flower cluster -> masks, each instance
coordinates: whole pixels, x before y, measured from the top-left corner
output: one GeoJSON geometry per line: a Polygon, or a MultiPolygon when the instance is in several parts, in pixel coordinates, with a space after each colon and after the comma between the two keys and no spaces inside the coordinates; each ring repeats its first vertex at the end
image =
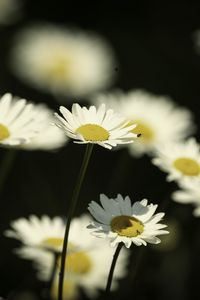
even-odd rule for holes
{"type": "MultiPolygon", "coordinates": [[[[108,265],[114,251],[109,247],[107,239],[101,239],[97,242],[93,242],[94,238],[85,227],[92,229],[92,233],[99,237],[108,237],[111,241],[111,245],[115,246],[122,241],[128,249],[132,243],[138,246],[150,243],[156,244],[160,242],[157,235],[165,234],[169,231],[161,230],[167,226],[158,222],[163,218],[164,212],[153,215],[158,205],[148,204],[145,199],[132,205],[129,196],[124,199],[119,194],[116,199],[108,199],[105,195],[101,195],[100,199],[103,209],[93,201],[89,206],[89,210],[96,220],[94,223],[87,215],[71,221],[65,266],[67,272],[63,284],[64,293],[71,298],[76,298],[80,287],[84,287],[90,296],[96,293],[97,288],[104,288],[108,265]]],[[[14,146],[20,149],[48,149],[55,148],[68,138],[72,138],[77,143],[88,143],[97,144],[109,149],[117,145],[130,144],[139,134],[132,132],[137,125],[110,109],[106,110],[105,104],[101,104],[98,108],[94,106],[82,107],[78,104],[73,104],[71,113],[67,108],[60,106],[62,117],[56,113],[53,120],[52,112],[43,105],[36,105],[23,99],[13,98],[9,93],[1,98],[0,104],[1,116],[0,128],[1,144],[8,147],[14,146]]],[[[51,220],[48,216],[44,216],[40,219],[33,215],[28,219],[22,218],[11,223],[12,229],[5,232],[6,236],[19,239],[23,244],[16,252],[19,256],[33,261],[40,279],[46,281],[50,280],[55,256],[57,257],[55,273],[51,288],[52,296],[56,298],[59,279],[60,256],[62,251],[65,225],[61,218],[56,217],[51,220]]],[[[115,276],[119,277],[124,276],[127,257],[124,252],[120,259],[115,276]]]]}
{"type": "MultiPolygon", "coordinates": [[[[97,33],[81,28],[43,22],[30,24],[19,30],[12,40],[8,43],[11,47],[6,55],[6,63],[13,75],[13,80],[19,79],[31,89],[52,101],[51,108],[47,106],[48,100],[41,103],[32,101],[6,93],[0,97],[0,150],[6,155],[0,159],[0,190],[2,201],[6,198],[3,188],[12,166],[13,156],[9,157],[10,153],[22,153],[28,157],[28,163],[33,155],[37,155],[36,151],[49,151],[48,155],[59,159],[59,150],[65,155],[65,148],[76,147],[71,141],[81,148],[86,148],[71,198],[62,199],[62,186],[58,188],[59,192],[55,192],[53,179],[50,185],[47,179],[47,193],[39,197],[40,189],[36,190],[37,200],[31,192],[26,194],[31,196],[40,208],[40,199],[45,200],[51,211],[40,211],[38,216],[30,204],[29,217],[23,216],[21,210],[14,212],[10,225],[6,224],[3,235],[7,238],[15,239],[18,243],[13,252],[20,258],[30,262],[27,268],[32,268],[39,283],[36,299],[77,300],[83,295],[90,299],[98,297],[109,299],[109,292],[120,287],[121,279],[128,279],[125,284],[129,283],[132,289],[133,280],[143,254],[141,247],[147,251],[157,249],[174,250],[179,242],[181,224],[178,217],[174,220],[166,209],[165,197],[180,203],[191,204],[194,209],[193,215],[200,218],[200,144],[194,135],[196,128],[193,115],[189,109],[178,104],[169,95],[160,95],[141,89],[132,89],[125,91],[117,88],[107,91],[114,83],[118,69],[118,65],[114,50],[108,42],[97,33]],[[103,174],[108,173],[108,190],[114,192],[113,186],[120,188],[119,182],[127,183],[128,170],[134,169],[138,181],[130,180],[130,191],[125,186],[126,196],[117,191],[115,196],[108,197],[104,193],[102,185],[99,202],[91,201],[89,191],[95,192],[93,182],[90,186],[90,190],[85,189],[86,195],[80,205],[79,197],[93,150],[99,146],[100,152],[107,152],[106,163],[112,155],[118,158],[122,152],[122,159],[116,162],[117,169],[111,175],[107,164],[102,175],[96,171],[92,173],[93,179],[105,179],[103,174]],[[138,163],[149,161],[153,172],[156,166],[166,174],[166,185],[173,181],[177,188],[162,198],[158,196],[151,202],[145,187],[150,186],[148,173],[142,167],[138,173],[134,165],[132,169],[132,161],[138,163]],[[136,192],[139,184],[144,195],[135,198],[131,195],[136,192]],[[141,178],[145,178],[147,185],[143,184],[141,178]],[[57,103],[62,104],[56,110],[57,103]],[[109,180],[114,184],[109,186],[109,180]],[[119,180],[115,182],[115,175],[119,180]],[[134,263],[134,273],[132,267],[134,263]]],[[[61,175],[64,169],[64,189],[71,189],[71,173],[76,157],[66,152],[65,158],[70,163],[65,166],[62,154],[57,172],[53,167],[52,160],[45,171],[54,175],[59,184],[62,180],[61,175]]],[[[16,20],[19,16],[21,0],[0,0],[0,25],[7,24],[16,20]]],[[[196,49],[200,53],[200,35],[198,30],[195,35],[196,49]]],[[[28,188],[19,175],[17,184],[23,182],[24,189],[28,188]]],[[[166,192],[160,188],[158,183],[155,187],[162,195],[166,192]]],[[[15,203],[21,209],[16,196],[15,203]]],[[[3,297],[10,298],[11,293],[3,297]]],[[[39,185],[43,187],[42,179],[39,185]]],[[[34,181],[34,188],[38,186],[34,181]]]]}
{"type": "MultiPolygon", "coordinates": [[[[89,297],[95,297],[99,288],[103,289],[106,283],[108,267],[113,255],[113,249],[109,245],[106,240],[102,239],[96,240],[85,227],[93,220],[87,215],[83,215],[78,218],[74,218],[71,223],[69,239],[69,245],[66,260],[66,269],[67,273],[64,280],[64,299],[73,299],[78,297],[80,291],[79,288],[83,288],[89,297]]],[[[58,217],[50,218],[47,216],[38,217],[32,214],[28,219],[22,218],[11,223],[11,229],[5,231],[5,235],[19,240],[23,243],[21,247],[15,249],[15,253],[24,259],[32,261],[37,271],[37,275],[40,280],[48,282],[50,278],[54,262],[54,252],[60,253],[62,249],[63,239],[65,227],[65,223],[62,218],[58,217]]],[[[128,253],[124,250],[119,259],[115,274],[113,288],[117,288],[117,279],[121,278],[125,276],[128,262],[128,253]]],[[[56,274],[52,286],[51,295],[57,300],[57,293],[59,273],[59,258],[56,270],[56,274]]]]}

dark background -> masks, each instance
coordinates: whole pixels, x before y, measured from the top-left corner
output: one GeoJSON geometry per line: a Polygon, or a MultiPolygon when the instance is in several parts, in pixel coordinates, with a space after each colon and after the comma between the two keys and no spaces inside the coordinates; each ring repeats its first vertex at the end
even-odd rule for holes
{"type": "MultiPolygon", "coordinates": [[[[198,128],[200,115],[199,107],[200,95],[200,57],[194,49],[193,32],[200,28],[200,1],[93,1],[89,2],[85,1],[28,1],[23,4],[23,13],[20,19],[14,24],[0,28],[0,93],[9,92],[36,102],[45,102],[54,109],[58,110],[59,105],[50,94],[41,92],[27,85],[14,76],[9,69],[8,64],[9,53],[15,33],[32,21],[47,21],[68,26],[75,26],[85,30],[93,30],[106,38],[114,49],[119,65],[117,71],[117,79],[113,86],[121,88],[125,91],[134,88],[143,88],[156,94],[167,94],[179,104],[187,107],[194,113],[195,121],[198,128]]],[[[145,156],[139,159],[133,159],[126,150],[114,151],[109,151],[99,147],[95,147],[84,186],[81,192],[79,208],[76,213],[78,215],[86,211],[87,203],[92,200],[98,201],[100,193],[104,193],[111,197],[115,197],[117,193],[130,196],[134,201],[138,201],[145,197],[154,203],[160,203],[159,210],[167,210],[166,220],[176,220],[179,225],[180,236],[176,245],[171,249],[159,251],[154,247],[149,246],[145,249],[133,247],[133,261],[130,265],[129,275],[123,280],[120,289],[109,298],[118,299],[169,299],[186,300],[193,299],[199,292],[199,280],[200,220],[192,216],[192,207],[170,202],[170,193],[177,188],[174,183],[166,183],[164,174],[151,164],[149,157],[145,156]],[[136,264],[138,267],[135,277],[136,264]]],[[[13,166],[0,197],[0,210],[1,214],[0,225],[1,232],[0,279],[0,296],[7,297],[13,290],[17,292],[28,290],[39,296],[41,289],[30,263],[22,260],[15,256],[12,252],[13,247],[17,247],[19,242],[3,237],[3,231],[8,228],[11,220],[32,214],[40,215],[47,214],[51,216],[59,215],[66,216],[68,201],[71,195],[84,151],[84,146],[77,146],[71,142],[56,153],[51,153],[39,151],[29,152],[18,152],[13,166]]],[[[69,99],[67,106],[71,107],[74,99],[69,99]]],[[[5,152],[2,148],[0,160],[4,157],[5,152]]],[[[199,139],[199,128],[195,136],[199,139]]]]}

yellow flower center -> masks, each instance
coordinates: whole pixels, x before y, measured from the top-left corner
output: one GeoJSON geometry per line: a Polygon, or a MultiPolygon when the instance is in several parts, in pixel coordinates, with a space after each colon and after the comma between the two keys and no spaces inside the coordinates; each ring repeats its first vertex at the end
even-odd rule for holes
{"type": "Polygon", "coordinates": [[[86,124],[81,126],[76,130],[76,134],[77,133],[83,136],[83,138],[87,141],[91,141],[95,142],[100,141],[104,141],[108,140],[109,136],[109,132],[107,130],[100,126],[95,124],[86,124]]]}
{"type": "MultiPolygon", "coordinates": [[[[84,274],[89,273],[92,267],[92,262],[90,257],[88,253],[84,251],[80,250],[77,250],[75,246],[71,243],[69,243],[68,246],[68,253],[66,258],[65,269],[66,267],[66,272],[70,273],[74,273],[78,275],[84,274]]],[[[60,258],[58,261],[58,266],[60,266],[60,258]]]]}
{"type": "Polygon", "coordinates": [[[53,80],[61,80],[67,78],[70,72],[70,63],[71,65],[70,59],[67,59],[66,57],[59,53],[55,53],[51,58],[51,61],[47,60],[48,61],[44,62],[44,71],[46,72],[47,76],[53,80]]]}
{"type": "Polygon", "coordinates": [[[133,124],[137,124],[137,126],[133,129],[130,131],[133,132],[135,134],[141,134],[140,139],[142,139],[144,143],[145,142],[151,142],[149,141],[153,140],[154,136],[154,132],[150,126],[149,125],[142,122],[138,120],[134,120],[136,121],[133,121],[129,123],[130,125],[133,124]]]}
{"type": "Polygon", "coordinates": [[[184,175],[191,176],[196,176],[200,174],[200,166],[198,162],[197,162],[193,159],[185,157],[184,157],[176,159],[173,163],[174,167],[184,175]]]}
{"type": "Polygon", "coordinates": [[[131,216],[121,215],[122,216],[117,216],[112,219],[110,226],[111,226],[111,230],[121,236],[131,237],[135,237],[142,233],[144,230],[144,226],[142,222],[135,218],[131,216]]]}
{"type": "MultiPolygon", "coordinates": [[[[74,299],[76,295],[77,291],[77,286],[74,281],[65,279],[63,283],[63,298],[66,300],[74,299]]],[[[53,299],[57,299],[58,293],[58,284],[54,283],[52,287],[52,289],[51,294],[53,299]]]]}
{"type": "MultiPolygon", "coordinates": [[[[68,253],[66,259],[65,267],[67,271],[67,272],[79,274],[83,274],[87,273],[91,270],[92,264],[90,257],[85,251],[76,250],[76,246],[69,242],[68,245],[68,253]]],[[[50,249],[55,250],[60,250],[62,246],[63,242],[63,238],[55,238],[51,237],[42,241],[42,245],[50,249]]],[[[58,260],[58,266],[60,266],[60,257],[58,260]]]]}
{"type": "Polygon", "coordinates": [[[71,253],[67,255],[65,267],[66,267],[66,271],[69,272],[79,274],[79,275],[88,273],[91,270],[92,264],[91,260],[89,256],[86,252],[82,251],[78,251],[78,252],[71,253]]]}
{"type": "Polygon", "coordinates": [[[63,239],[61,238],[57,238],[52,237],[48,238],[42,241],[42,244],[43,246],[53,250],[57,250],[61,248],[63,243],[63,239]]]}
{"type": "Polygon", "coordinates": [[[10,135],[10,133],[7,127],[2,124],[0,124],[0,141],[1,141],[9,137],[10,135]]]}

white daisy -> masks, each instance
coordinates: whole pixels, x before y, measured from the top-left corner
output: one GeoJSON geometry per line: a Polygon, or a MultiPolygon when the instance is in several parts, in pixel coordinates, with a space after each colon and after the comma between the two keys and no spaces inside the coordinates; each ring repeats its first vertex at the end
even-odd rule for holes
{"type": "Polygon", "coordinates": [[[29,219],[23,218],[11,222],[11,230],[5,230],[5,236],[15,238],[19,240],[24,244],[28,246],[45,249],[60,251],[62,250],[62,242],[65,230],[65,225],[62,219],[58,217],[55,217],[52,219],[45,215],[40,218],[34,215],[30,215],[29,219]]]}
{"type": "MultiPolygon", "coordinates": [[[[110,262],[114,253],[113,249],[109,247],[109,244],[104,240],[96,240],[85,227],[90,223],[91,219],[88,215],[83,215],[82,217],[73,219],[71,223],[69,237],[69,247],[66,262],[66,271],[65,284],[76,288],[77,285],[83,288],[88,295],[93,297],[97,292],[97,288],[104,288],[106,283],[110,262]]],[[[63,240],[65,225],[62,220],[58,217],[51,219],[46,216],[44,216],[40,219],[35,216],[31,216],[29,220],[21,219],[11,223],[11,225],[14,230],[9,230],[5,233],[7,236],[17,238],[27,245],[19,248],[16,252],[22,257],[34,261],[36,267],[38,271],[39,278],[43,280],[49,280],[53,264],[53,254],[50,252],[43,249],[43,244],[55,250],[59,250],[63,240]],[[30,247],[30,246],[42,245],[42,247],[30,247]]],[[[115,274],[114,289],[116,286],[116,279],[125,276],[127,263],[128,263],[128,255],[126,251],[122,251],[121,255],[119,259],[115,274]]],[[[59,267],[58,269],[54,284],[54,294],[56,294],[55,289],[57,290],[59,267]]]]}
{"type": "Polygon", "coordinates": [[[45,150],[49,150],[56,149],[62,146],[66,143],[67,139],[63,132],[51,124],[53,119],[53,111],[48,108],[44,105],[29,103],[24,99],[19,99],[8,93],[1,97],[0,102],[0,145],[4,147],[9,147],[14,146],[19,149],[30,150],[38,149],[45,150]]]}
{"type": "Polygon", "coordinates": [[[11,23],[16,20],[19,16],[19,12],[21,5],[21,1],[19,0],[0,0],[0,24],[7,24],[11,23]]]}
{"type": "Polygon", "coordinates": [[[167,178],[168,181],[178,180],[179,182],[184,179],[190,181],[200,177],[200,146],[193,137],[187,140],[187,141],[179,143],[166,143],[157,149],[157,153],[156,157],[151,161],[162,170],[168,173],[167,178]]]}
{"type": "Polygon", "coordinates": [[[63,118],[56,113],[55,125],[63,129],[67,136],[73,139],[80,140],[75,142],[80,144],[90,143],[97,144],[106,148],[110,149],[115,146],[119,144],[127,144],[133,142],[133,138],[137,138],[137,134],[129,132],[137,125],[127,125],[128,122],[120,115],[116,114],[110,109],[106,110],[105,104],[102,104],[97,110],[95,106],[91,106],[88,108],[82,107],[78,104],[73,104],[71,113],[67,108],[60,106],[60,111],[63,116],[63,118]]]}
{"type": "Polygon", "coordinates": [[[112,51],[107,43],[100,37],[93,33],[79,30],[70,30],[64,27],[60,27],[50,24],[35,24],[23,30],[16,37],[11,56],[11,64],[13,71],[25,81],[45,91],[49,91],[56,94],[69,95],[81,97],[93,92],[104,88],[112,82],[114,71],[114,60],[112,51]]]}
{"type": "Polygon", "coordinates": [[[114,111],[119,112],[125,116],[131,123],[135,123],[138,125],[131,131],[134,133],[141,134],[134,144],[131,144],[129,148],[131,154],[138,156],[147,153],[152,153],[158,145],[166,141],[172,142],[181,140],[187,136],[193,131],[194,127],[192,123],[192,114],[187,108],[178,107],[168,96],[158,96],[142,90],[133,90],[126,93],[118,90],[112,93],[104,94],[99,94],[91,99],[92,103],[106,103],[107,107],[111,107],[114,111]]]}
{"type": "Polygon", "coordinates": [[[198,179],[192,181],[184,180],[180,183],[180,187],[181,189],[172,193],[172,199],[177,202],[184,204],[192,204],[195,208],[193,213],[195,217],[200,217],[200,180],[198,179]]]}
{"type": "Polygon", "coordinates": [[[34,112],[35,107],[33,103],[29,103],[24,99],[18,99],[7,93],[0,98],[0,142],[1,146],[19,146],[26,143],[30,142],[31,138],[35,137],[35,135],[39,132],[40,128],[40,122],[35,117],[35,110],[34,112]]]}
{"type": "Polygon", "coordinates": [[[145,245],[146,247],[147,243],[157,244],[161,242],[159,238],[155,237],[158,235],[167,234],[169,231],[163,230],[167,225],[162,224],[158,223],[163,217],[165,213],[158,213],[154,215],[158,205],[151,204],[147,205],[147,200],[145,199],[139,202],[136,202],[132,205],[129,197],[127,195],[124,199],[119,193],[116,199],[110,199],[101,193],[100,197],[100,201],[103,208],[100,205],[93,201],[90,203],[88,208],[90,212],[96,220],[88,226],[92,233],[93,234],[98,237],[105,237],[109,239],[112,247],[114,247],[122,241],[128,249],[132,243],[138,246],[145,245]]]}

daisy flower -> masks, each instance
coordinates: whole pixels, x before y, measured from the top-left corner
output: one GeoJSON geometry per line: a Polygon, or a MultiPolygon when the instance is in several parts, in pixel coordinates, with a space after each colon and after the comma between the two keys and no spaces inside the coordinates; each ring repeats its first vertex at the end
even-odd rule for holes
{"type": "Polygon", "coordinates": [[[0,145],[4,147],[12,147],[14,146],[19,149],[30,150],[38,149],[45,150],[49,150],[56,149],[62,146],[66,143],[67,139],[65,135],[57,128],[51,124],[53,119],[53,112],[44,105],[37,105],[32,103],[28,103],[26,99],[18,99],[17,97],[13,97],[11,94],[7,93],[0,98],[0,145]]]}
{"type": "Polygon", "coordinates": [[[168,173],[167,180],[170,181],[176,180],[179,182],[184,179],[190,181],[200,177],[200,147],[194,138],[191,138],[186,141],[179,143],[166,143],[160,147],[157,148],[157,153],[156,157],[151,161],[163,171],[168,173]]]}
{"type": "MultiPolygon", "coordinates": [[[[71,223],[69,237],[68,251],[66,261],[66,270],[65,283],[67,287],[73,288],[73,292],[76,294],[76,287],[82,287],[88,295],[92,297],[96,295],[97,289],[104,288],[107,279],[108,267],[114,253],[113,250],[105,240],[101,240],[97,241],[89,232],[86,227],[91,221],[91,217],[84,215],[78,218],[74,218],[71,223]]],[[[12,230],[5,231],[6,236],[16,238],[22,241],[26,245],[19,248],[16,252],[23,258],[28,259],[33,261],[38,272],[38,276],[41,280],[48,281],[50,277],[54,259],[53,254],[49,251],[45,251],[48,249],[59,251],[63,241],[65,226],[65,224],[61,218],[57,217],[51,219],[45,215],[40,219],[35,216],[31,216],[29,220],[25,219],[20,219],[11,223],[12,230]]],[[[126,275],[126,268],[128,261],[128,255],[126,251],[123,251],[116,269],[115,278],[115,283],[114,287],[116,288],[117,279],[126,275]]],[[[55,296],[57,291],[59,268],[60,261],[58,261],[58,268],[53,287],[55,296]]]]}
{"type": "Polygon", "coordinates": [[[200,217],[200,180],[198,179],[196,179],[192,181],[184,180],[180,183],[180,187],[181,189],[172,193],[172,199],[177,202],[184,204],[192,204],[195,208],[193,213],[195,217],[200,217]]]}
{"type": "Polygon", "coordinates": [[[105,104],[100,105],[97,110],[95,106],[91,106],[88,108],[82,107],[78,104],[73,104],[71,113],[67,108],[60,106],[60,111],[63,116],[63,118],[56,113],[55,125],[64,130],[65,134],[71,138],[77,140],[76,143],[84,144],[89,143],[97,144],[106,148],[110,149],[115,146],[119,144],[127,144],[133,142],[133,138],[137,138],[137,134],[129,132],[137,125],[133,124],[129,126],[127,124],[128,122],[120,115],[116,114],[110,109],[106,110],[105,104]]]}
{"type": "Polygon", "coordinates": [[[129,197],[127,195],[124,199],[119,193],[116,199],[110,199],[102,193],[100,196],[100,200],[102,207],[100,205],[93,201],[90,203],[88,208],[90,212],[96,221],[92,222],[88,227],[95,236],[99,237],[108,238],[112,247],[114,247],[119,243],[123,242],[128,249],[132,243],[138,246],[145,245],[146,247],[147,242],[153,244],[157,244],[161,242],[157,235],[167,234],[169,231],[161,230],[167,226],[158,222],[164,217],[164,213],[158,213],[154,215],[158,205],[150,204],[148,206],[148,201],[145,199],[139,202],[136,202],[132,205],[129,197]]]}
{"type": "Polygon", "coordinates": [[[19,9],[21,5],[20,1],[18,0],[0,0],[0,24],[8,24],[13,22],[17,17],[18,19],[19,13],[19,9]]]}
{"type": "Polygon", "coordinates": [[[54,251],[61,251],[62,249],[63,238],[65,229],[65,225],[62,219],[58,217],[55,217],[52,219],[45,215],[41,217],[41,219],[34,215],[32,215],[28,218],[30,219],[22,218],[11,222],[11,229],[5,231],[5,235],[8,237],[15,238],[21,241],[25,245],[38,248],[46,249],[54,251]]]}
{"type": "Polygon", "coordinates": [[[23,144],[27,143],[36,135],[40,128],[40,124],[35,117],[34,107],[34,103],[29,103],[24,99],[18,99],[7,93],[0,98],[0,112],[1,110],[0,119],[0,142],[1,146],[19,146],[23,144]]]}
{"type": "Polygon", "coordinates": [[[113,53],[110,47],[104,39],[95,34],[90,32],[86,32],[76,29],[72,30],[54,25],[50,24],[35,24],[23,30],[16,37],[11,56],[11,66],[16,75],[21,77],[25,81],[34,86],[42,90],[51,92],[57,94],[82,97],[88,94],[104,88],[109,85],[112,81],[114,73],[114,62],[113,53]]]}
{"type": "Polygon", "coordinates": [[[129,149],[131,154],[135,156],[140,156],[146,153],[152,153],[158,145],[166,141],[171,141],[172,142],[181,140],[190,134],[194,128],[192,121],[192,115],[189,110],[178,106],[167,96],[158,96],[143,90],[133,90],[126,93],[119,90],[106,94],[99,94],[91,98],[92,103],[106,103],[107,107],[112,107],[114,111],[119,112],[125,116],[130,121],[129,125],[134,123],[138,125],[131,132],[141,135],[134,144],[130,145],[129,149]]]}

